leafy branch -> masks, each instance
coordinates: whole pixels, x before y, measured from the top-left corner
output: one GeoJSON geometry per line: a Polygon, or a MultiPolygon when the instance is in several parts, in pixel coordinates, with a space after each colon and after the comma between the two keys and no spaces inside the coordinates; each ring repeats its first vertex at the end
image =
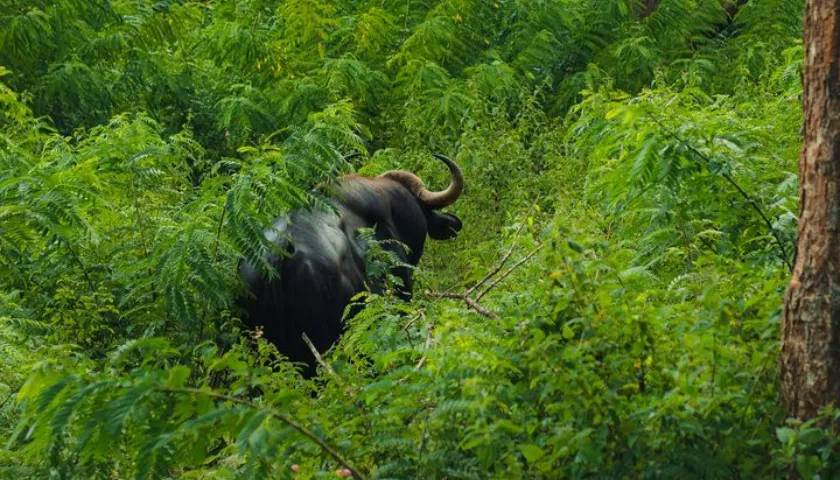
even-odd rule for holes
{"type": "Polygon", "coordinates": [[[773,237],[779,249],[779,257],[791,272],[793,268],[788,256],[787,250],[778,232],[755,198],[748,193],[744,188],[740,186],[730,174],[722,171],[716,171],[710,167],[714,162],[709,156],[699,150],[693,145],[681,137],[672,129],[664,125],[659,118],[652,114],[648,113],[648,115],[665,133],[669,137],[690,151],[700,159],[709,170],[725,179],[751,207],[760,217],[773,237]]]}
{"type": "Polygon", "coordinates": [[[159,388],[158,391],[169,393],[195,395],[201,395],[245,406],[252,409],[262,411],[290,427],[319,446],[325,452],[334,459],[351,472],[354,478],[363,480],[367,477],[335,448],[326,441],[311,430],[287,415],[273,408],[255,405],[249,400],[211,391],[187,387],[182,387],[178,388],[159,388]]]}

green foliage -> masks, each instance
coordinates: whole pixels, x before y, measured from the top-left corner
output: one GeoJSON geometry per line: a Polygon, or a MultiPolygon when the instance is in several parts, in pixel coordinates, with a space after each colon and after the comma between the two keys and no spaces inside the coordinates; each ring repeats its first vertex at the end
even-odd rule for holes
{"type": "Polygon", "coordinates": [[[834,453],[837,442],[837,437],[830,426],[838,420],[837,410],[829,407],[822,411],[818,417],[805,422],[790,420],[786,426],[777,428],[776,433],[780,446],[776,453],[779,464],[791,466],[794,471],[803,478],[819,478],[823,476],[829,477],[840,468],[837,464],[837,457],[834,453]]]}
{"type": "Polygon", "coordinates": [[[608,203],[616,214],[626,214],[630,230],[666,238],[649,243],[663,249],[649,252],[664,261],[664,250],[680,243],[700,241],[713,250],[721,249],[740,257],[754,256],[777,257],[784,263],[790,262],[793,243],[797,191],[794,171],[798,150],[798,134],[787,129],[768,126],[767,117],[786,118],[786,125],[799,123],[801,114],[796,106],[768,99],[760,109],[736,104],[737,100],[727,97],[710,98],[700,90],[689,89],[673,92],[663,88],[630,98],[624,93],[592,93],[578,106],[580,113],[573,127],[576,142],[593,161],[588,167],[599,172],[599,177],[588,186],[593,195],[608,203]]]}
{"type": "Polygon", "coordinates": [[[172,467],[186,471],[203,465],[210,456],[213,464],[203,470],[206,475],[228,475],[237,470],[250,477],[270,475],[286,465],[274,465],[273,459],[278,452],[277,440],[288,437],[298,424],[289,424],[281,411],[309,401],[302,389],[278,383],[278,376],[266,365],[254,365],[252,356],[237,348],[221,354],[210,344],[201,344],[187,356],[195,370],[178,363],[184,355],[161,338],[148,338],[123,344],[106,362],[109,373],[106,380],[56,370],[56,365],[47,363],[37,366],[18,394],[24,410],[36,414],[41,420],[14,434],[25,445],[20,454],[37,456],[45,449],[62,462],[63,475],[92,476],[105,467],[122,476],[136,478],[162,478],[172,467]],[[280,387],[281,391],[255,402],[235,397],[255,388],[266,390],[280,387]],[[216,393],[211,385],[224,377],[231,394],[216,393]],[[124,458],[108,457],[109,450],[126,452],[124,458]]]}
{"type": "Polygon", "coordinates": [[[662,0],[648,13],[637,0],[234,1],[0,1],[0,364],[0,478],[335,478],[337,468],[351,468],[366,478],[781,478],[794,469],[805,478],[837,477],[836,412],[802,424],[786,421],[777,405],[776,362],[780,307],[795,232],[800,131],[802,0],[733,1],[662,0]],[[448,181],[432,151],[447,153],[463,167],[468,190],[451,209],[465,222],[457,241],[428,243],[410,304],[394,299],[393,245],[367,239],[366,261],[380,295],[362,294],[353,301],[364,304],[313,380],[305,380],[256,333],[243,329],[235,301],[242,293],[236,267],[245,259],[273,276],[264,231],[275,218],[295,208],[324,208],[324,194],[339,175],[353,171],[373,175],[394,167],[415,171],[434,189],[448,181]],[[468,290],[488,317],[455,297],[468,290]],[[482,289],[472,289],[504,258],[506,262],[482,289]]]}

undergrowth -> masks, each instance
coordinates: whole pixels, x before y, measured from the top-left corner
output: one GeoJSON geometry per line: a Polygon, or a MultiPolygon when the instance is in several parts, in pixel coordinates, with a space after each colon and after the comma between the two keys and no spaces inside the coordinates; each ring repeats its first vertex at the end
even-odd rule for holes
{"type": "Polygon", "coordinates": [[[4,478],[334,478],[346,469],[363,478],[784,478],[794,468],[807,479],[837,476],[836,440],[813,423],[787,423],[777,404],[776,366],[781,298],[792,259],[797,206],[796,161],[800,146],[801,1],[663,0],[649,13],[635,0],[528,2],[515,0],[369,1],[0,1],[0,357],[0,475],[4,478]],[[430,152],[444,152],[462,165],[468,190],[452,208],[465,222],[457,241],[430,243],[416,275],[415,299],[407,304],[386,293],[356,298],[365,304],[312,380],[305,380],[255,332],[245,330],[235,303],[242,290],[236,267],[243,258],[257,264],[269,248],[262,231],[275,217],[294,208],[322,206],[318,187],[352,171],[373,175],[394,167],[415,171],[431,186],[446,180],[430,152]]]}

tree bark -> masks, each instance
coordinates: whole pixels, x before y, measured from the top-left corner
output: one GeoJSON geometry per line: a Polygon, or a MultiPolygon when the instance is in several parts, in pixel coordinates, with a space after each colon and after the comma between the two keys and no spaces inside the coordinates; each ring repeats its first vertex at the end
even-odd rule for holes
{"type": "Polygon", "coordinates": [[[803,105],[805,121],[804,129],[805,139],[799,162],[800,178],[800,203],[796,260],[790,284],[786,294],[782,324],[782,349],[780,361],[781,399],[789,416],[804,419],[813,418],[822,406],[839,403],[840,397],[840,236],[840,118],[840,0],[808,0],[805,15],[805,55],[803,105]]]}

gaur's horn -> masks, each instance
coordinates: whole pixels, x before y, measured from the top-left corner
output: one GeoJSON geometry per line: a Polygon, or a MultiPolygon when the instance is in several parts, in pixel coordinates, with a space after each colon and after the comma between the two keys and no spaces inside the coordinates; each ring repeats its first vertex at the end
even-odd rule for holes
{"type": "Polygon", "coordinates": [[[432,155],[446,164],[450,171],[452,179],[449,185],[444,191],[431,191],[427,189],[421,179],[415,174],[410,172],[399,170],[388,171],[379,176],[389,178],[401,184],[415,195],[421,203],[430,208],[435,209],[443,208],[450,205],[456,201],[462,192],[464,187],[464,182],[462,173],[457,164],[442,154],[436,153],[432,155]]]}

